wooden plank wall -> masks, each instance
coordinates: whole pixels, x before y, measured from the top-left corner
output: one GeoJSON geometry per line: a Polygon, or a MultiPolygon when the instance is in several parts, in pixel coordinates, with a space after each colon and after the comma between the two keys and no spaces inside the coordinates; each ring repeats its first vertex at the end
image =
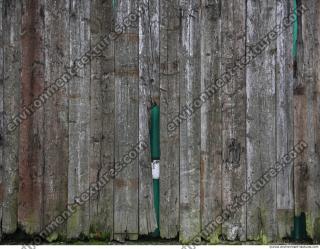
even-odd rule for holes
{"type": "MultiPolygon", "coordinates": [[[[3,175],[4,171],[3,167],[4,163],[3,158],[3,150],[4,130],[4,114],[3,103],[4,105],[3,96],[4,92],[3,77],[3,60],[4,52],[3,45],[0,48],[0,99],[1,97],[0,106],[0,174],[1,172],[0,179],[0,219],[2,222],[3,206],[4,197],[3,195],[4,191],[4,187],[3,183],[4,183],[3,175]]],[[[1,0],[0,3],[0,29],[1,33],[0,38],[0,43],[3,44],[3,15],[2,16],[3,10],[3,1],[1,0]]],[[[2,224],[0,227],[0,240],[2,237],[2,224]]]]}
{"type": "MultiPolygon", "coordinates": [[[[20,130],[19,177],[19,203],[18,216],[19,222],[23,229],[32,234],[40,231],[43,221],[43,199],[44,195],[43,191],[44,157],[44,113],[42,108],[29,119],[21,125],[20,130]]],[[[33,1],[22,1],[22,19],[21,34],[22,58],[21,81],[21,102],[22,106],[28,106],[32,101],[34,97],[39,95],[44,89],[44,39],[42,35],[44,32],[44,5],[37,0],[33,1]]]]}
{"type": "MultiPolygon", "coordinates": [[[[254,62],[247,66],[246,75],[247,114],[246,119],[247,126],[246,130],[247,150],[247,184],[248,188],[261,176],[268,167],[275,164],[277,147],[276,146],[276,109],[275,88],[276,86],[275,69],[276,44],[272,43],[254,62]]],[[[273,239],[276,231],[276,222],[275,218],[276,210],[276,182],[273,178],[271,184],[266,185],[264,189],[250,201],[247,206],[247,224],[247,237],[252,240],[255,240],[261,236],[266,236],[266,239],[273,239]]],[[[270,28],[276,26],[276,1],[253,1],[249,0],[247,3],[247,32],[246,45],[250,47],[257,43],[261,39],[269,32],[270,28]]]]}
{"type": "MultiPolygon", "coordinates": [[[[197,112],[184,122],[180,124],[180,205],[179,209],[180,213],[180,230],[179,237],[182,242],[188,242],[200,232],[200,169],[199,165],[200,159],[200,111],[197,112]]],[[[180,100],[180,113],[184,112],[186,107],[192,105],[195,98],[197,98],[201,91],[200,86],[200,41],[198,38],[200,34],[200,11],[197,1],[180,1],[179,5],[180,13],[180,21],[181,25],[180,29],[181,35],[179,43],[179,72],[180,100]]]]}
{"type": "Polygon", "coordinates": [[[281,33],[266,49],[245,67],[239,67],[231,77],[226,73],[263,37],[292,12],[294,0],[235,0],[231,1],[213,0],[76,0],[0,0],[0,231],[0,239],[6,234],[14,233],[19,228],[29,235],[39,234],[50,223],[94,183],[98,191],[86,194],[85,202],[77,207],[73,215],[44,236],[48,240],[77,238],[87,236],[100,239],[135,240],[154,231],[156,227],[151,169],[149,125],[150,108],[154,104],[160,105],[160,136],[161,149],[160,172],[160,236],[166,239],[178,238],[183,243],[188,243],[257,180],[271,166],[302,139],[308,144],[308,148],[274,178],[260,191],[224,222],[201,234],[200,239],[214,243],[238,240],[252,240],[266,243],[290,237],[294,227],[293,221],[295,216],[305,215],[307,234],[313,240],[320,241],[320,79],[319,75],[320,5],[317,0],[299,0],[309,9],[307,14],[298,17],[298,52],[296,58],[292,53],[293,42],[292,25],[281,33]],[[85,53],[83,64],[57,93],[51,94],[35,113],[12,131],[9,123],[47,89],[65,72],[71,72],[85,53]],[[223,75],[229,82],[209,96],[210,88],[223,75]],[[146,145],[139,153],[126,154],[136,147],[139,141],[146,145]],[[109,178],[101,189],[97,182],[109,173],[109,178]]]}
{"type": "Polygon", "coordinates": [[[318,240],[319,232],[319,195],[314,187],[319,185],[319,132],[319,80],[318,76],[319,68],[319,62],[317,49],[319,45],[319,34],[317,34],[319,22],[318,9],[319,5],[318,1],[299,1],[303,4],[311,11],[308,14],[303,16],[299,19],[299,27],[297,63],[297,69],[296,78],[294,82],[293,96],[294,106],[294,141],[302,139],[310,144],[310,148],[304,153],[300,155],[294,166],[294,179],[295,215],[305,214],[307,222],[307,233],[314,238],[318,240]]]}
{"type": "MultiPolygon", "coordinates": [[[[200,167],[201,179],[200,191],[201,197],[200,201],[201,213],[201,228],[204,229],[208,223],[220,215],[222,208],[222,176],[222,122],[221,93],[217,92],[214,96],[202,105],[201,112],[201,156],[200,167]]],[[[217,1],[203,1],[201,20],[201,91],[203,92],[215,82],[221,75],[221,56],[220,52],[221,46],[221,0],[217,1]]],[[[221,234],[221,225],[217,225],[211,233],[207,235],[208,239],[211,243],[217,243],[221,234]]]]}
{"type": "MultiPolygon", "coordinates": [[[[91,60],[90,102],[90,146],[89,150],[90,156],[89,161],[90,183],[95,182],[104,174],[114,167],[114,147],[109,145],[114,145],[115,133],[114,117],[115,109],[115,98],[114,91],[115,87],[114,76],[114,44],[112,41],[107,48],[100,54],[92,55],[91,60]]],[[[97,234],[101,231],[108,231],[101,234],[112,236],[113,232],[113,184],[108,184],[90,199],[90,233],[97,234]]],[[[114,28],[113,19],[114,15],[111,1],[98,0],[94,0],[91,5],[90,30],[91,44],[98,44],[103,37],[114,28]]]]}
{"type": "MultiPolygon", "coordinates": [[[[222,131],[222,167],[221,171],[222,175],[222,207],[225,208],[233,201],[237,194],[246,190],[246,93],[245,89],[246,83],[245,72],[244,70],[237,73],[235,78],[231,80],[221,93],[222,131]]],[[[245,53],[246,38],[246,7],[244,1],[221,1],[221,46],[220,50],[221,56],[221,71],[224,72],[231,69],[235,62],[241,58],[245,53]]],[[[222,225],[222,232],[227,240],[246,240],[246,206],[244,205],[235,215],[222,225]]]]}
{"type": "Polygon", "coordinates": [[[3,149],[2,176],[3,182],[2,199],[2,215],[1,219],[2,231],[4,233],[12,233],[17,229],[18,215],[18,171],[19,131],[17,128],[14,132],[9,132],[8,125],[13,115],[19,111],[20,105],[20,81],[21,59],[21,46],[20,41],[21,19],[21,1],[3,1],[2,10],[2,24],[3,30],[2,34],[3,44],[3,56],[2,60],[3,66],[2,82],[3,96],[2,100],[3,104],[3,149]]]}

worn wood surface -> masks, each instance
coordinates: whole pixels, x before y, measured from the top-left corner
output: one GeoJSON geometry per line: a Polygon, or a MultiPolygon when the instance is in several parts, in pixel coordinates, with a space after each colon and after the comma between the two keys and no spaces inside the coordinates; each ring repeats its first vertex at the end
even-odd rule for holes
{"type": "Polygon", "coordinates": [[[313,238],[318,244],[320,241],[320,195],[316,193],[320,186],[320,166],[319,168],[320,160],[320,46],[320,29],[319,31],[320,23],[320,2],[315,0],[314,13],[313,19],[314,21],[314,47],[314,63],[313,67],[315,80],[314,91],[314,99],[313,106],[314,110],[313,117],[313,123],[315,131],[315,146],[314,150],[315,162],[311,170],[311,183],[309,189],[311,193],[311,198],[309,202],[311,203],[311,224],[307,232],[309,233],[311,238],[313,238]]]}
{"type": "MultiPolygon", "coordinates": [[[[132,147],[138,143],[139,135],[139,102],[138,98],[139,94],[139,81],[138,48],[139,44],[138,27],[137,20],[133,25],[125,29],[115,44],[115,125],[116,129],[115,134],[115,161],[118,162],[129,152],[132,147]]],[[[139,175],[138,160],[133,160],[115,177],[114,184],[114,238],[121,241],[126,238],[133,239],[138,239],[139,229],[138,219],[139,213],[138,207],[139,175]]],[[[115,23],[123,26],[123,21],[131,12],[136,10],[136,5],[137,1],[129,1],[122,0],[117,2],[115,23]]]]}
{"type": "MultiPolygon", "coordinates": [[[[89,156],[90,126],[90,83],[90,66],[85,66],[79,69],[77,73],[69,83],[68,94],[68,103],[69,149],[68,182],[68,203],[71,204],[77,196],[78,196],[89,187],[89,156]]],[[[90,2],[86,1],[72,1],[70,3],[70,59],[69,66],[73,67],[74,61],[81,58],[86,52],[90,50],[90,2]]],[[[77,238],[80,234],[89,235],[89,201],[80,206],[77,211],[68,221],[67,228],[69,238],[77,238]]]]}
{"type": "MultiPolygon", "coordinates": [[[[305,140],[308,144],[308,136],[309,130],[307,117],[308,113],[307,110],[308,100],[308,90],[313,86],[309,86],[306,81],[307,77],[306,73],[310,72],[309,73],[309,83],[312,84],[312,80],[310,80],[312,68],[306,68],[305,62],[306,64],[307,59],[304,55],[309,53],[306,48],[310,43],[306,44],[303,39],[302,35],[306,27],[306,23],[304,23],[304,28],[302,25],[303,20],[306,20],[307,17],[300,17],[299,22],[298,51],[296,60],[297,62],[297,67],[294,77],[295,75],[294,87],[293,91],[294,95],[294,143],[300,140],[305,140]]],[[[309,164],[308,159],[308,149],[297,158],[294,165],[294,176],[295,214],[299,216],[301,215],[301,212],[305,212],[307,207],[307,181],[309,164]]]]}
{"type": "MultiPolygon", "coordinates": [[[[115,99],[114,92],[115,88],[114,81],[114,44],[112,40],[105,50],[100,54],[91,55],[90,109],[90,157],[89,161],[90,171],[89,183],[94,183],[110,170],[114,168],[114,143],[115,125],[114,120],[115,116],[115,99]]],[[[97,193],[90,198],[90,232],[98,236],[102,232],[103,237],[109,235],[112,239],[113,231],[113,179],[97,193]]],[[[92,47],[99,43],[114,27],[113,23],[114,13],[111,1],[95,0],[91,4],[91,16],[90,20],[91,38],[91,45],[92,47]]]]}
{"type": "Polygon", "coordinates": [[[179,230],[179,173],[180,161],[179,152],[180,148],[179,133],[179,127],[173,130],[167,130],[171,120],[179,114],[179,58],[178,53],[180,24],[179,19],[180,13],[178,7],[178,0],[173,1],[160,1],[161,6],[160,13],[160,76],[160,144],[161,148],[160,173],[160,237],[169,239],[177,237],[179,230]]]}
{"type": "MultiPolygon", "coordinates": [[[[4,102],[3,99],[4,95],[4,86],[3,82],[4,80],[3,75],[4,71],[4,59],[3,61],[4,56],[3,41],[4,43],[3,36],[3,4],[3,0],[0,0],[0,44],[3,44],[0,48],[0,224],[2,224],[2,218],[4,198],[4,184],[3,180],[4,166],[3,154],[4,142],[4,110],[3,106],[4,102]]],[[[0,225],[0,240],[1,242],[2,234],[2,225],[0,225]]]]}
{"type": "MultiPolygon", "coordinates": [[[[293,149],[293,54],[292,47],[287,45],[288,43],[292,43],[293,35],[293,28],[290,27],[280,34],[276,42],[277,47],[276,62],[276,144],[277,148],[276,157],[278,161],[284,154],[293,149]]],[[[278,238],[281,239],[290,237],[293,227],[294,207],[293,184],[293,163],[292,163],[279,173],[276,180],[277,198],[276,204],[277,212],[277,224],[278,238]]],[[[293,9],[293,1],[278,1],[276,15],[278,25],[283,25],[282,20],[289,15],[289,11],[293,9]]]]}
{"type": "MultiPolygon", "coordinates": [[[[221,100],[221,92],[216,92],[201,108],[201,159],[200,163],[201,169],[201,183],[200,187],[201,195],[201,228],[204,229],[208,223],[214,220],[221,213],[222,205],[222,123],[221,100]]],[[[221,1],[206,1],[202,1],[201,18],[201,92],[212,86],[219,77],[221,73],[221,22],[220,18],[221,14],[221,1]]],[[[221,225],[217,225],[211,233],[207,234],[205,239],[213,243],[217,243],[221,234],[221,225]]]]}
{"type": "MultiPolygon", "coordinates": [[[[199,187],[200,181],[200,112],[198,108],[190,118],[180,124],[180,209],[180,229],[179,238],[182,243],[186,243],[201,231],[200,211],[200,189],[199,187]]],[[[198,1],[180,1],[179,4],[180,11],[181,33],[179,44],[180,101],[180,113],[184,112],[186,106],[193,105],[195,99],[200,93],[200,41],[198,38],[200,34],[200,14],[198,1]]]]}
{"type": "Polygon", "coordinates": [[[294,170],[295,215],[299,216],[304,213],[306,217],[307,235],[319,241],[319,231],[320,226],[319,221],[319,197],[314,188],[318,189],[320,184],[319,179],[319,80],[318,82],[319,61],[317,57],[318,53],[316,49],[319,45],[319,35],[314,31],[318,31],[319,20],[317,7],[319,7],[318,1],[301,1],[309,10],[308,14],[304,15],[299,18],[299,36],[297,62],[297,77],[294,87],[294,136],[295,142],[299,140],[303,140],[309,145],[307,150],[301,154],[295,164],[294,170]]]}
{"type": "MultiPolygon", "coordinates": [[[[20,130],[19,169],[19,198],[18,217],[20,226],[29,234],[39,233],[43,224],[43,187],[44,149],[44,127],[43,123],[44,119],[43,107],[20,126],[20,130]]],[[[43,16],[44,7],[43,2],[36,0],[24,0],[22,3],[22,24],[21,31],[22,59],[21,82],[21,106],[26,107],[31,104],[34,97],[39,96],[44,89],[44,14],[43,16]]],[[[23,107],[20,111],[23,112],[23,107]]]]}
{"type": "Polygon", "coordinates": [[[265,243],[291,237],[294,217],[305,213],[308,237],[316,241],[320,241],[320,170],[319,165],[320,145],[320,110],[319,49],[320,3],[315,0],[298,0],[309,8],[309,12],[299,17],[298,52],[297,59],[292,56],[292,26],[280,33],[262,53],[244,68],[238,69],[224,87],[208,95],[213,84],[277,24],[292,11],[293,1],[236,0],[232,1],[208,0],[138,0],[134,1],[116,0],[77,1],[73,0],[20,0],[14,1],[0,0],[0,229],[0,240],[3,234],[14,233],[18,227],[28,234],[37,234],[92,184],[96,183],[105,173],[119,169],[117,162],[122,161],[124,167],[96,193],[92,193],[72,217],[48,234],[48,239],[89,237],[98,239],[135,240],[141,235],[147,235],[155,229],[156,224],[153,201],[150,148],[131,155],[130,163],[126,164],[124,157],[140,140],[149,144],[149,128],[150,108],[153,103],[160,105],[160,236],[167,239],[179,237],[180,242],[187,243],[211,222],[270,167],[302,139],[308,144],[308,148],[274,178],[222,224],[202,233],[201,239],[210,243],[239,240],[259,241],[265,243]],[[86,63],[63,89],[49,97],[46,103],[13,132],[9,132],[9,122],[67,70],[72,66],[73,62],[92,50],[86,63]],[[113,30],[124,33],[111,39],[105,47],[95,46],[113,30]]]}
{"type": "Polygon", "coordinates": [[[3,1],[2,19],[3,27],[3,98],[4,120],[4,133],[3,158],[3,197],[2,220],[2,233],[13,233],[17,228],[18,200],[18,178],[19,128],[12,131],[8,130],[8,125],[12,117],[18,113],[20,108],[20,81],[21,59],[21,46],[20,41],[21,19],[21,1],[3,1]]]}
{"type": "MultiPolygon", "coordinates": [[[[222,101],[221,105],[222,113],[222,208],[226,209],[236,197],[246,190],[246,106],[245,89],[246,83],[244,70],[238,70],[222,90],[222,101]]],[[[238,1],[222,1],[221,6],[221,51],[221,73],[229,72],[234,65],[245,53],[246,32],[245,9],[246,7],[244,2],[240,0],[238,1]]],[[[230,217],[228,221],[222,224],[222,233],[226,240],[246,240],[246,207],[244,204],[238,211],[230,217]]]]}
{"type": "MultiPolygon", "coordinates": [[[[246,135],[247,147],[247,188],[261,177],[265,170],[274,165],[276,157],[276,129],[275,125],[276,121],[275,110],[275,74],[276,44],[273,42],[246,68],[246,88],[247,100],[246,127],[247,131],[246,135]]],[[[274,240],[276,235],[276,182],[274,178],[247,203],[247,238],[253,240],[261,239],[264,242],[274,240]]],[[[265,1],[261,0],[257,1],[249,0],[247,3],[247,46],[252,46],[265,36],[276,24],[276,1],[265,1]]]]}
{"type": "MultiPolygon", "coordinates": [[[[64,88],[47,100],[44,109],[45,114],[44,121],[45,130],[44,139],[44,189],[44,200],[43,217],[45,226],[51,222],[54,218],[65,210],[68,198],[68,173],[69,151],[69,140],[68,131],[69,127],[68,118],[68,91],[69,85],[67,84],[64,88]]],[[[45,88],[54,83],[65,71],[65,67],[70,66],[70,35],[69,14],[70,2],[67,0],[52,1],[46,0],[44,12],[45,18],[45,88]]],[[[48,236],[50,240],[56,239],[60,235],[66,238],[66,224],[64,223],[55,231],[48,236]]]]}
{"type": "MultiPolygon", "coordinates": [[[[150,119],[150,111],[153,104],[159,105],[159,19],[159,1],[142,0],[138,3],[146,9],[141,15],[139,19],[139,141],[145,141],[150,142],[150,119]]],[[[152,232],[157,228],[157,223],[155,215],[152,179],[151,160],[150,143],[148,148],[139,154],[139,235],[147,235],[152,232]]]]}

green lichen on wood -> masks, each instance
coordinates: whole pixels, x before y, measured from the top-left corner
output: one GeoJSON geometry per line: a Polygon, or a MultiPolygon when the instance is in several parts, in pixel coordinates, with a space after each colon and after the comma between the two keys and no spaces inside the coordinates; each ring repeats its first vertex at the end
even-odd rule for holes
{"type": "Polygon", "coordinates": [[[313,238],[314,242],[318,243],[319,241],[320,243],[320,217],[315,219],[314,227],[313,231],[314,230],[313,238]]]}
{"type": "Polygon", "coordinates": [[[260,232],[256,237],[252,238],[252,241],[257,242],[259,244],[264,245],[269,244],[267,243],[271,241],[268,238],[267,234],[265,234],[263,230],[260,230],[260,232]]]}
{"type": "Polygon", "coordinates": [[[34,235],[37,231],[35,229],[37,225],[38,219],[38,218],[35,213],[31,213],[33,214],[31,215],[26,218],[25,218],[24,222],[19,224],[19,226],[23,232],[24,231],[27,235],[34,235]]]}
{"type": "Polygon", "coordinates": [[[48,242],[53,242],[58,240],[59,238],[59,234],[56,232],[51,233],[46,239],[48,242]]]}
{"type": "Polygon", "coordinates": [[[108,231],[100,231],[102,230],[95,227],[96,226],[91,225],[89,229],[89,239],[93,241],[110,241],[111,239],[111,233],[108,231]]]}
{"type": "Polygon", "coordinates": [[[72,231],[76,230],[79,225],[79,207],[77,207],[77,209],[75,213],[68,218],[68,221],[67,230],[72,231]]]}
{"type": "Polygon", "coordinates": [[[312,217],[311,213],[306,213],[306,230],[307,236],[311,236],[313,233],[313,226],[312,217]]]}
{"type": "Polygon", "coordinates": [[[269,241],[267,235],[265,234],[261,231],[260,236],[260,240],[263,245],[269,244],[268,243],[269,241]]]}
{"type": "Polygon", "coordinates": [[[320,241],[320,213],[317,219],[313,216],[316,215],[311,213],[306,213],[306,229],[307,237],[310,238],[314,239],[316,241],[320,241]]]}
{"type": "Polygon", "coordinates": [[[217,229],[216,229],[213,234],[209,237],[209,243],[212,245],[220,244],[221,240],[220,241],[221,233],[221,228],[217,229]]]}

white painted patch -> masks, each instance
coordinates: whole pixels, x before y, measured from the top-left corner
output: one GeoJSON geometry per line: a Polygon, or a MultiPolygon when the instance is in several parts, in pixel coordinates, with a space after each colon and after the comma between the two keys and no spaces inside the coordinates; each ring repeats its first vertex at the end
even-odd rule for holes
{"type": "Polygon", "coordinates": [[[160,165],[159,160],[154,160],[152,163],[152,175],[153,179],[159,179],[160,175],[160,165]]]}

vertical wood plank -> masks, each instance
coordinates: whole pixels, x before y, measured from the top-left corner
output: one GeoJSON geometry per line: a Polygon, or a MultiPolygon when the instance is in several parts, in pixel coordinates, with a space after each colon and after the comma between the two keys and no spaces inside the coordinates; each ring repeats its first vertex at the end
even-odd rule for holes
{"type": "Polygon", "coordinates": [[[3,98],[4,120],[4,139],[3,156],[4,160],[3,165],[3,184],[4,188],[3,197],[4,199],[2,213],[2,233],[11,233],[15,232],[17,225],[18,197],[18,162],[19,140],[19,128],[12,131],[8,125],[14,116],[19,112],[20,102],[20,80],[21,58],[20,38],[21,24],[21,1],[8,1],[3,2],[3,53],[4,58],[3,61],[4,65],[3,74],[3,98]]]}
{"type": "MultiPolygon", "coordinates": [[[[297,51],[297,59],[296,57],[297,68],[295,73],[293,94],[294,106],[294,142],[295,144],[301,140],[304,140],[310,146],[308,138],[308,132],[309,128],[307,127],[308,123],[307,117],[308,117],[307,107],[308,87],[307,82],[303,79],[307,79],[306,74],[307,72],[303,72],[304,68],[304,64],[306,60],[304,57],[304,52],[309,53],[305,49],[306,44],[305,43],[302,35],[306,26],[303,27],[302,24],[306,17],[299,17],[298,22],[299,27],[297,51]]],[[[302,212],[305,212],[307,207],[307,196],[308,192],[306,191],[308,178],[308,170],[309,166],[308,161],[308,149],[303,152],[304,153],[299,154],[297,158],[294,163],[294,201],[295,215],[300,216],[302,212]]],[[[309,76],[310,78],[310,71],[309,76]]]]}
{"type": "MultiPolygon", "coordinates": [[[[67,97],[68,91],[68,84],[57,93],[47,100],[45,107],[45,119],[44,124],[45,128],[44,149],[45,158],[44,181],[44,223],[48,224],[58,215],[65,210],[68,199],[68,162],[69,158],[68,127],[68,101],[67,97]]],[[[69,42],[69,34],[70,30],[69,21],[69,0],[50,1],[46,0],[45,3],[45,86],[48,87],[58,79],[65,71],[65,67],[70,64],[69,42]]],[[[59,234],[64,237],[66,236],[66,224],[62,224],[59,229],[52,233],[48,239],[52,240],[57,238],[59,234]]]]}
{"type": "MultiPolygon", "coordinates": [[[[44,160],[43,153],[44,143],[43,139],[44,133],[43,120],[44,116],[43,108],[37,111],[20,125],[19,174],[20,179],[19,186],[19,197],[18,218],[19,224],[24,231],[28,234],[33,234],[39,232],[42,226],[43,196],[42,188],[43,184],[43,174],[44,160]]],[[[21,90],[21,103],[22,107],[28,107],[36,97],[40,95],[44,89],[44,7],[43,2],[36,0],[23,0],[21,36],[22,52],[21,90]]],[[[24,114],[24,109],[21,108],[20,113],[24,114]]]]}
{"type": "MultiPolygon", "coordinates": [[[[139,17],[139,140],[146,141],[150,141],[149,125],[150,121],[150,110],[153,102],[159,105],[159,1],[140,0],[139,4],[146,7],[145,12],[139,17]]],[[[146,235],[154,231],[157,227],[154,207],[151,162],[150,144],[147,149],[139,153],[139,234],[146,235]]]]}
{"type": "Polygon", "coordinates": [[[319,138],[318,131],[319,124],[318,89],[318,83],[317,79],[318,75],[317,53],[315,42],[318,41],[318,34],[316,33],[318,22],[318,18],[316,8],[320,5],[315,3],[318,1],[300,1],[309,11],[299,18],[299,33],[297,61],[298,65],[297,70],[297,77],[294,87],[294,139],[295,143],[303,139],[308,145],[308,149],[301,154],[295,162],[294,171],[294,177],[295,215],[299,216],[304,212],[306,219],[306,230],[309,237],[319,239],[320,224],[319,213],[319,206],[320,202],[319,197],[319,155],[318,142],[319,138]]]}
{"type": "MultiPolygon", "coordinates": [[[[247,83],[246,87],[247,97],[247,113],[246,117],[247,123],[247,189],[261,177],[265,170],[274,165],[276,157],[275,122],[275,66],[276,44],[272,42],[261,55],[259,55],[252,63],[247,66],[246,75],[247,83]]],[[[275,239],[276,233],[276,223],[275,219],[276,207],[276,181],[273,179],[247,203],[247,239],[254,240],[261,239],[264,243],[275,239]]],[[[276,24],[276,1],[247,0],[247,47],[252,46],[265,36],[276,24]]]]}
{"type": "MultiPolygon", "coordinates": [[[[4,72],[4,56],[3,41],[4,43],[3,36],[3,0],[0,0],[0,45],[1,43],[0,50],[0,224],[2,224],[2,215],[4,200],[4,186],[3,181],[4,165],[3,150],[4,144],[4,111],[3,107],[4,103],[4,80],[3,76],[4,72]]],[[[2,238],[2,225],[0,225],[0,242],[2,238]]]]}
{"type": "MultiPolygon", "coordinates": [[[[221,167],[222,163],[222,129],[221,96],[220,92],[216,92],[201,108],[201,197],[201,224],[203,229],[219,215],[221,214],[222,202],[222,181],[221,177],[222,171],[221,167]]],[[[201,91],[203,92],[209,87],[213,85],[220,75],[221,59],[221,54],[220,50],[221,44],[221,1],[214,1],[202,0],[201,19],[201,91]]],[[[205,238],[212,243],[218,243],[221,232],[221,224],[205,238]]]]}
{"type": "MultiPolygon", "coordinates": [[[[277,151],[276,158],[279,159],[293,148],[293,77],[292,36],[292,26],[280,33],[277,42],[276,77],[276,137],[277,151]]],[[[293,226],[294,207],[293,188],[293,163],[285,167],[283,171],[279,172],[277,179],[277,224],[278,238],[279,240],[290,237],[293,226]]],[[[277,24],[280,25],[283,19],[286,18],[293,9],[292,2],[294,1],[277,1],[277,24]]]]}
{"type": "MultiPolygon", "coordinates": [[[[138,111],[139,105],[138,97],[139,93],[139,81],[138,48],[139,44],[138,29],[138,23],[136,22],[128,28],[124,28],[124,32],[120,35],[115,45],[115,127],[117,127],[115,134],[115,161],[119,163],[129,150],[138,143],[139,127],[139,115],[138,111]]],[[[130,163],[115,177],[114,184],[114,238],[121,241],[126,238],[133,239],[138,239],[138,228],[138,189],[139,183],[138,160],[135,159],[130,163]]],[[[137,11],[137,1],[132,1],[118,0],[116,8],[116,25],[123,25],[124,19],[129,15],[131,11],[137,11]]]]}
{"type": "MultiPolygon", "coordinates": [[[[180,228],[179,239],[183,244],[188,242],[201,230],[200,217],[200,111],[198,106],[190,118],[184,121],[180,125],[180,228]]],[[[182,0],[178,3],[181,10],[181,22],[180,53],[180,113],[185,112],[185,105],[193,105],[193,100],[199,96],[200,92],[200,43],[199,39],[200,31],[200,13],[196,6],[199,6],[199,2],[195,0],[186,1],[182,0]]]]}
{"type": "Polygon", "coordinates": [[[315,36],[314,45],[314,62],[315,82],[314,95],[315,93],[314,104],[314,110],[313,119],[315,130],[315,163],[311,170],[311,185],[310,187],[312,195],[310,200],[312,205],[312,220],[311,227],[309,231],[313,240],[314,240],[316,244],[320,242],[320,195],[318,194],[320,191],[320,166],[319,168],[320,160],[320,45],[320,29],[319,31],[320,23],[320,2],[316,0],[314,11],[315,9],[314,20],[314,32],[315,36]]]}
{"type": "MultiPolygon", "coordinates": [[[[92,54],[91,61],[91,75],[90,126],[90,183],[97,182],[105,173],[110,171],[114,166],[114,153],[115,119],[114,114],[115,102],[114,69],[114,44],[112,40],[102,53],[92,54]]],[[[98,194],[91,196],[90,203],[90,233],[97,235],[102,233],[112,239],[113,233],[113,180],[112,180],[100,190],[98,194]]],[[[111,1],[95,0],[91,4],[91,47],[93,47],[101,41],[107,34],[113,30],[113,21],[114,13],[111,1]]]]}
{"type": "MultiPolygon", "coordinates": [[[[245,70],[239,70],[235,74],[222,90],[222,142],[223,146],[222,155],[223,159],[222,170],[222,189],[223,209],[226,209],[232,203],[236,196],[240,196],[240,194],[246,190],[246,120],[245,75],[245,70]]],[[[235,64],[245,53],[245,47],[246,29],[245,25],[246,11],[246,7],[245,2],[241,0],[235,1],[223,1],[221,8],[221,68],[222,73],[231,70],[235,64]]],[[[246,208],[244,204],[238,211],[222,224],[222,233],[227,240],[246,240],[246,208]]]]}
{"type": "Polygon", "coordinates": [[[160,147],[161,151],[160,170],[160,237],[169,239],[177,237],[179,230],[179,152],[180,148],[179,135],[179,126],[172,129],[169,128],[173,120],[179,113],[179,58],[178,54],[179,48],[179,40],[180,26],[179,17],[180,13],[178,7],[179,5],[177,0],[171,1],[161,1],[160,18],[160,147]]]}
{"type": "MultiPolygon", "coordinates": [[[[86,65],[78,71],[77,75],[70,81],[68,98],[69,102],[69,155],[68,178],[68,203],[71,204],[77,196],[89,188],[89,162],[90,112],[90,66],[86,65]]],[[[70,65],[73,68],[75,60],[80,59],[86,52],[90,50],[90,28],[89,24],[90,14],[90,1],[82,1],[70,0],[70,65]]],[[[81,233],[88,236],[89,230],[89,201],[80,206],[77,211],[68,221],[67,230],[69,238],[77,238],[81,233]]]]}

